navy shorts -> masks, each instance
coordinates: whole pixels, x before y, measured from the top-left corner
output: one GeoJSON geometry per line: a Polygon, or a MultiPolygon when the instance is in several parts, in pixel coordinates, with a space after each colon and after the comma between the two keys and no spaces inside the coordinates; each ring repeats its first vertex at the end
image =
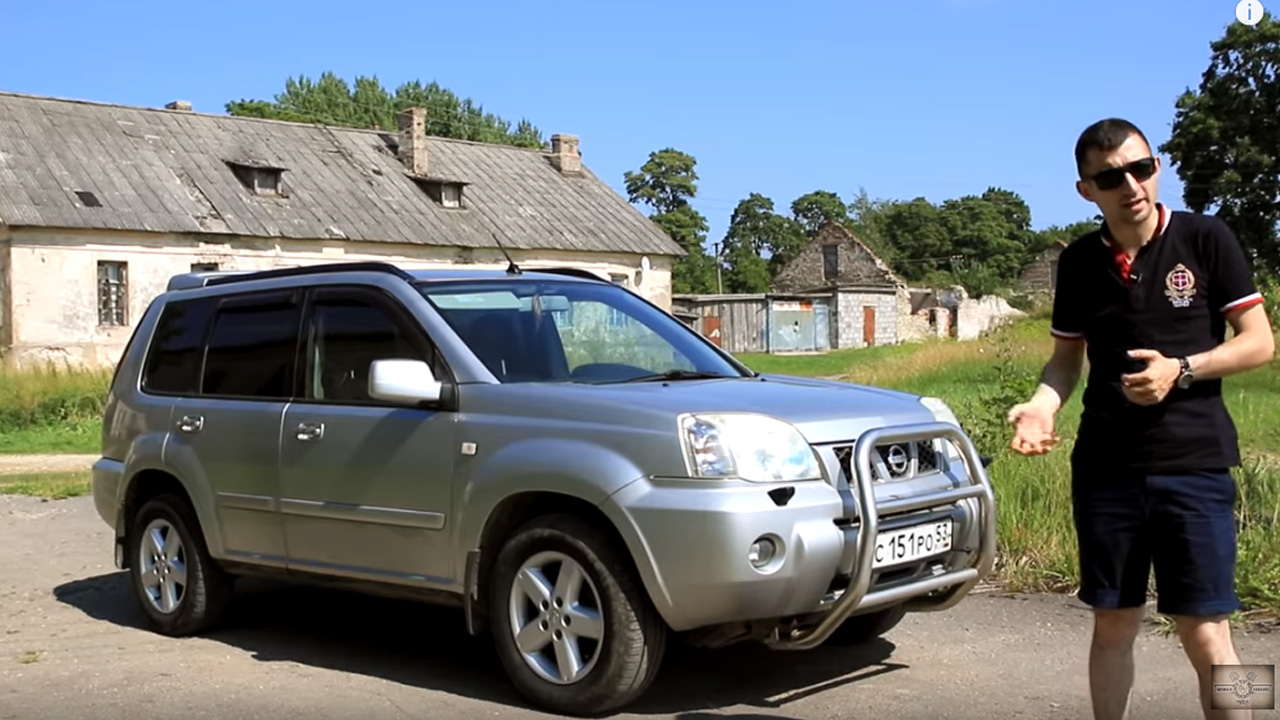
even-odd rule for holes
{"type": "Polygon", "coordinates": [[[1080,600],[1099,609],[1136,608],[1146,604],[1149,579],[1154,566],[1158,612],[1170,615],[1207,616],[1228,613],[1240,607],[1234,583],[1237,548],[1234,506],[1237,492],[1234,479],[1226,469],[1172,474],[1153,474],[1109,468],[1095,461],[1087,464],[1073,463],[1073,512],[1077,533],[1081,579],[1080,600]]]}

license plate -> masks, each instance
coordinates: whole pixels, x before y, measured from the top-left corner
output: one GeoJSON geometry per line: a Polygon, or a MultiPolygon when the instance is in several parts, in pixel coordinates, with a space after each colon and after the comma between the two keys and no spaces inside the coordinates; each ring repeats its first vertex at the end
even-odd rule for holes
{"type": "Polygon", "coordinates": [[[873,568],[879,568],[911,562],[949,551],[952,547],[953,524],[951,520],[947,520],[880,532],[877,536],[873,568]]]}

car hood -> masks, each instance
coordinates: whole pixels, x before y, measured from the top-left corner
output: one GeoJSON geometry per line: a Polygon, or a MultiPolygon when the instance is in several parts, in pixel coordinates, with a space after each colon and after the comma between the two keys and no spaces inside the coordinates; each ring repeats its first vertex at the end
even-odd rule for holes
{"type": "Polygon", "coordinates": [[[604,423],[625,418],[627,423],[659,423],[665,427],[679,413],[756,412],[783,419],[797,426],[809,442],[818,444],[854,440],[866,430],[891,425],[934,422],[933,413],[919,402],[919,395],[855,384],[770,374],[750,378],[678,380],[602,385],[508,385],[542,416],[568,420],[586,414],[604,423]]]}

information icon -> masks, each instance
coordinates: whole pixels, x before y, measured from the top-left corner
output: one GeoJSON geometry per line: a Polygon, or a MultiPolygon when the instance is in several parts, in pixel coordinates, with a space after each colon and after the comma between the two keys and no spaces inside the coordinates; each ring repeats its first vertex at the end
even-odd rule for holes
{"type": "Polygon", "coordinates": [[[1248,26],[1253,26],[1260,22],[1264,14],[1264,10],[1262,4],[1259,0],[1240,0],[1236,7],[1236,16],[1239,22],[1248,26]]]}

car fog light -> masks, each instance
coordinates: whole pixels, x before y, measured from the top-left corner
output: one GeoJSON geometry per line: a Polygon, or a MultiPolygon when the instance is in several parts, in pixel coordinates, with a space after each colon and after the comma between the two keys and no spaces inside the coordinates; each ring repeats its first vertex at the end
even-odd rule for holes
{"type": "Polygon", "coordinates": [[[767,538],[760,538],[751,545],[748,555],[748,559],[752,566],[758,569],[766,567],[772,562],[777,551],[777,547],[771,539],[767,538]]]}

